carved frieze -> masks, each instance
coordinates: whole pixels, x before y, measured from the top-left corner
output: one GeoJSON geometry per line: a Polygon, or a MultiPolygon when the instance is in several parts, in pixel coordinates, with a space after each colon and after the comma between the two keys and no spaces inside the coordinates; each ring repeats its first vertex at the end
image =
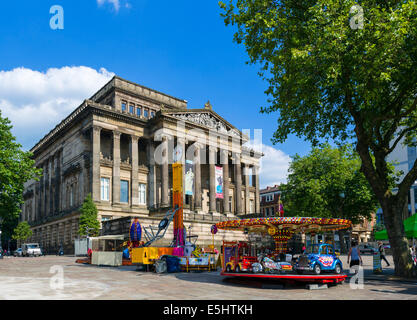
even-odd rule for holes
{"type": "Polygon", "coordinates": [[[198,124],[207,127],[220,133],[236,136],[236,137],[240,137],[238,130],[232,128],[228,129],[226,125],[222,122],[217,119],[207,112],[208,113],[184,113],[170,114],[174,117],[181,120],[190,122],[198,124]]]}

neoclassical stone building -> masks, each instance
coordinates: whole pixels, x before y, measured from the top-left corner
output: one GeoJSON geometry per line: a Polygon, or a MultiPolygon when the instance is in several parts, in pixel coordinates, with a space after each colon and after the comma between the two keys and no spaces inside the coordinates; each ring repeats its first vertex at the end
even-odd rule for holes
{"type": "Polygon", "coordinates": [[[79,213],[83,200],[90,192],[99,210],[99,219],[103,221],[128,216],[139,216],[145,224],[154,224],[172,203],[172,167],[173,157],[182,162],[191,161],[194,173],[193,195],[184,195],[184,224],[205,239],[210,239],[209,228],[214,222],[260,211],[258,170],[261,154],[243,146],[249,138],[213,111],[209,101],[202,109],[188,109],[187,101],[150,89],[115,76],[112,80],[89,99],[85,101],[43,138],[31,149],[38,168],[43,168],[43,175],[39,181],[26,182],[21,220],[30,222],[33,232],[32,241],[38,242],[51,253],[63,244],[67,252],[73,251],[73,241],[77,237],[79,213]],[[216,172],[217,168],[222,168],[223,182],[223,199],[216,197],[216,172]]]}

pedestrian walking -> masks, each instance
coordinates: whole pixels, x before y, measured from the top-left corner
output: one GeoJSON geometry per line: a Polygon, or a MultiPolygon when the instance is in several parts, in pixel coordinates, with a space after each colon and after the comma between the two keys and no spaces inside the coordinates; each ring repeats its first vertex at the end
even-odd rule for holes
{"type": "Polygon", "coordinates": [[[362,259],[360,255],[360,252],[357,246],[357,242],[353,240],[351,243],[351,247],[348,254],[347,261],[350,267],[351,268],[357,265],[357,266],[362,265],[362,259]],[[349,260],[350,260],[350,264],[349,264],[349,260]]]}
{"type": "MultiPolygon", "coordinates": [[[[388,268],[390,265],[385,256],[385,249],[382,243],[383,242],[378,242],[379,248],[378,248],[381,260],[382,261],[383,259],[386,263],[388,268]]],[[[381,264],[381,269],[382,267],[382,262],[381,264]]]]}
{"type": "Polygon", "coordinates": [[[306,249],[306,247],[304,243],[302,245],[302,253],[304,253],[306,249]]]}
{"type": "Polygon", "coordinates": [[[414,265],[415,267],[417,263],[416,256],[415,248],[412,246],[414,245],[410,245],[409,248],[412,259],[414,265]]]}

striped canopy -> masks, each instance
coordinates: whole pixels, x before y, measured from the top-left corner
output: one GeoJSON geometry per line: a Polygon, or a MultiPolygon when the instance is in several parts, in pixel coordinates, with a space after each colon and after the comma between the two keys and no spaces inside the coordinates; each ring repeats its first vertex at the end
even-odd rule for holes
{"type": "Polygon", "coordinates": [[[266,233],[271,228],[279,230],[290,230],[294,232],[311,233],[340,230],[341,229],[345,229],[351,227],[351,221],[346,219],[327,218],[307,217],[273,217],[269,218],[257,218],[233,220],[220,222],[216,224],[218,229],[229,230],[246,230],[249,232],[259,232],[266,233]]]}

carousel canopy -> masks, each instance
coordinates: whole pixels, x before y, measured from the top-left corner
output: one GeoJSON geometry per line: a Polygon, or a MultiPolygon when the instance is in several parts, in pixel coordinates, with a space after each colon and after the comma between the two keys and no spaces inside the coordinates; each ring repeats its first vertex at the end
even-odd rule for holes
{"type": "Polygon", "coordinates": [[[345,219],[327,218],[305,217],[273,217],[269,218],[257,218],[233,220],[220,222],[216,224],[217,228],[225,230],[236,230],[252,232],[268,233],[272,235],[277,231],[281,231],[287,230],[293,233],[297,232],[306,233],[317,233],[329,231],[334,231],[344,229],[351,227],[351,221],[345,219]]]}

